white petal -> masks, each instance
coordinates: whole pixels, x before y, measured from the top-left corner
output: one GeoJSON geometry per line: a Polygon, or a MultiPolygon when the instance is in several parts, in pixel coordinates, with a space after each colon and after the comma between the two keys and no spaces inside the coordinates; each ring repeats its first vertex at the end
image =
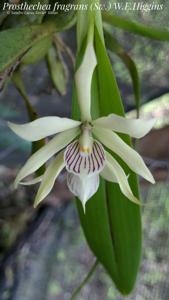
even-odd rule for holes
{"type": "Polygon", "coordinates": [[[80,108],[81,115],[81,119],[84,121],[90,121],[91,119],[91,86],[93,73],[97,63],[96,57],[94,49],[93,44],[92,42],[89,42],[86,48],[84,56],[82,62],[80,66],[76,72],[75,77],[76,88],[77,92],[77,96],[80,108]]]}
{"type": "Polygon", "coordinates": [[[36,141],[48,136],[64,131],[68,129],[74,128],[80,125],[81,123],[82,122],[72,120],[67,118],[53,117],[43,117],[31,122],[21,125],[8,122],[8,126],[19,136],[24,139],[30,141],[36,141]]]}
{"type": "Polygon", "coordinates": [[[79,198],[82,203],[84,211],[85,213],[85,205],[88,200],[95,194],[99,186],[99,175],[85,176],[79,176],[68,172],[67,175],[67,184],[70,190],[73,194],[79,198]]]}
{"type": "Polygon", "coordinates": [[[112,171],[114,173],[116,177],[120,188],[122,192],[128,199],[137,204],[140,204],[140,202],[133,194],[128,182],[128,179],[123,169],[122,168],[114,158],[107,152],[106,151],[107,166],[111,172],[112,171]]]}
{"type": "Polygon", "coordinates": [[[93,122],[94,125],[100,127],[100,126],[111,130],[130,135],[132,137],[136,138],[140,138],[146,135],[153,127],[156,121],[155,119],[148,120],[136,119],[128,119],[121,116],[116,115],[114,114],[108,115],[110,116],[100,118],[94,121],[93,122]]]}
{"type": "Polygon", "coordinates": [[[55,154],[65,147],[77,136],[79,132],[79,128],[75,128],[66,131],[59,134],[50,141],[49,143],[44,146],[30,157],[24,166],[22,167],[15,180],[15,187],[17,187],[18,183],[24,178],[34,172],[39,168],[50,158],[55,154]]]}
{"type": "Polygon", "coordinates": [[[84,152],[81,152],[80,149],[79,141],[78,140],[68,145],[65,151],[64,156],[65,163],[67,171],[76,175],[92,175],[100,173],[103,169],[105,165],[105,155],[103,146],[98,142],[96,141],[93,142],[91,153],[87,154],[84,154],[84,152]]]}
{"type": "Polygon", "coordinates": [[[96,136],[103,144],[114,152],[125,161],[125,162],[133,171],[152,183],[155,183],[155,181],[150,171],[149,171],[140,155],[133,149],[126,144],[117,134],[107,129],[99,128],[95,128],[94,127],[93,132],[96,136]]]}
{"type": "Polygon", "coordinates": [[[64,167],[63,150],[62,152],[58,154],[56,158],[50,163],[45,173],[37,194],[35,199],[34,206],[35,207],[49,194],[53,187],[56,179],[64,167]]]}
{"type": "Polygon", "coordinates": [[[113,182],[117,183],[117,179],[115,175],[113,169],[112,171],[112,167],[111,170],[106,162],[106,164],[104,168],[100,173],[101,176],[107,181],[113,182]]]}
{"type": "Polygon", "coordinates": [[[28,181],[24,181],[20,182],[21,185],[25,185],[26,186],[35,184],[41,182],[43,178],[43,175],[40,176],[28,181]]]}

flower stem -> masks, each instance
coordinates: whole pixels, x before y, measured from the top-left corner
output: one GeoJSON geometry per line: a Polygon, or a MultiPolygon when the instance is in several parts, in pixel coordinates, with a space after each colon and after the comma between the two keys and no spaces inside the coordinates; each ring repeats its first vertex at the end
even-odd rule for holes
{"type": "Polygon", "coordinates": [[[90,279],[96,269],[96,266],[97,268],[99,262],[98,262],[97,258],[95,262],[86,276],[79,286],[73,293],[70,299],[71,300],[75,300],[79,293],[90,279]]]}

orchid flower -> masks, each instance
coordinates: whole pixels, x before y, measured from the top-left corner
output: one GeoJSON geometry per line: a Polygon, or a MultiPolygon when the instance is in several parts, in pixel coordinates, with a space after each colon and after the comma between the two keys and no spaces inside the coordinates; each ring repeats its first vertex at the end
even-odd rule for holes
{"type": "Polygon", "coordinates": [[[117,161],[104,147],[109,149],[123,160],[129,167],[133,171],[152,183],[154,183],[154,179],[140,155],[123,141],[117,133],[123,133],[135,138],[141,138],[150,131],[154,124],[154,120],[145,121],[138,119],[130,120],[114,114],[94,120],[91,117],[91,85],[93,73],[97,63],[96,57],[92,41],[90,40],[86,47],[82,62],[77,70],[75,74],[75,79],[77,94],[81,115],[81,122],[67,118],[53,117],[43,117],[29,123],[21,125],[14,124],[9,122],[9,127],[19,136],[29,141],[36,141],[51,135],[57,134],[44,146],[30,157],[18,174],[15,181],[15,187],[19,184],[32,184],[41,182],[35,201],[35,207],[49,194],[53,187],[56,179],[65,166],[67,173],[67,185],[71,192],[81,200],[84,210],[87,200],[95,194],[99,186],[99,176],[103,177],[105,180],[119,184],[121,191],[127,198],[135,203],[139,203],[139,201],[133,194],[128,181],[128,176],[117,161]],[[54,155],[56,155],[51,161],[43,175],[27,182],[22,182],[23,179],[37,170],[54,155]]]}

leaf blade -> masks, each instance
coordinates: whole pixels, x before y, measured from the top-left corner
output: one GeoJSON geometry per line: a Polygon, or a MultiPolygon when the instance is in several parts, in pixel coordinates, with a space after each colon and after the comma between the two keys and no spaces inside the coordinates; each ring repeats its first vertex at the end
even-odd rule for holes
{"type": "MultiPolygon", "coordinates": [[[[122,293],[127,294],[132,290],[136,279],[140,260],[141,250],[141,225],[140,210],[139,206],[132,203],[122,194],[117,184],[113,184],[106,182],[107,203],[109,208],[111,224],[114,240],[114,247],[116,256],[118,263],[118,280],[116,281],[116,285],[122,293]],[[135,232],[130,230],[135,227],[135,232]],[[135,249],[135,255],[133,255],[133,249],[135,249]]],[[[96,31],[96,50],[98,62],[98,76],[100,96],[100,102],[99,100],[101,114],[106,115],[112,112],[120,115],[124,115],[124,112],[118,87],[108,58],[104,47],[96,31]],[[103,74],[106,79],[107,80],[103,80],[103,74]]],[[[129,168],[116,157],[116,158],[127,174],[130,172],[130,176],[129,182],[132,189],[137,198],[139,198],[137,179],[136,175],[128,169],[129,168]]],[[[131,144],[129,137],[123,136],[121,134],[122,139],[131,146],[131,144]]]]}
{"type": "Polygon", "coordinates": [[[140,89],[141,91],[139,75],[137,68],[137,67],[134,61],[126,52],[120,43],[114,38],[109,34],[111,33],[106,32],[105,35],[106,45],[109,50],[119,56],[122,61],[125,65],[130,75],[132,82],[134,94],[135,104],[136,105],[137,117],[139,117],[140,101],[140,89]]]}
{"type": "Polygon", "coordinates": [[[41,40],[43,38],[50,35],[54,32],[56,31],[56,27],[54,25],[49,23],[44,23],[46,24],[38,25],[26,26],[26,27],[10,29],[0,32],[0,42],[1,46],[0,51],[0,72],[2,72],[17,60],[18,57],[20,56],[29,49],[37,42],[41,40]]]}
{"type": "MultiPolygon", "coordinates": [[[[137,274],[140,260],[141,250],[141,227],[140,208],[136,205],[129,202],[129,200],[122,195],[117,184],[106,183],[102,180],[98,191],[88,202],[86,208],[86,214],[84,215],[80,202],[77,200],[77,205],[81,222],[85,236],[91,249],[107,271],[121,293],[125,294],[129,294],[133,288],[137,274]],[[135,252],[133,256],[133,248],[135,252]]],[[[92,115],[94,119],[99,115],[103,116],[112,112],[120,115],[124,115],[123,107],[121,101],[119,91],[103,44],[97,32],[95,44],[96,46],[96,53],[98,61],[97,71],[94,73],[92,87],[92,115]],[[109,100],[110,95],[113,99],[109,100]],[[112,103],[115,98],[116,102],[112,103]]],[[[136,176],[132,173],[130,177],[130,183],[136,196],[138,196],[138,188],[136,176]]],[[[78,111],[75,107],[75,98],[74,100],[74,105],[73,114],[75,118],[79,118],[78,111]]],[[[121,161],[120,162],[124,169],[130,171],[121,161]]],[[[126,142],[130,143],[129,138],[124,138],[126,142]]]]}
{"type": "Polygon", "coordinates": [[[149,38],[157,40],[165,41],[169,41],[169,31],[167,30],[161,30],[157,28],[153,27],[146,26],[140,23],[134,22],[120,16],[115,15],[107,13],[108,12],[104,12],[102,13],[103,19],[103,21],[113,26],[130,32],[136,34],[149,38]]]}

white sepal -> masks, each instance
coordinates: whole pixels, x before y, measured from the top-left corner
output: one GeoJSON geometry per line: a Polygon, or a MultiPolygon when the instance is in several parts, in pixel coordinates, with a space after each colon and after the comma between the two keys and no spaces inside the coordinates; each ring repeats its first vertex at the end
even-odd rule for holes
{"type": "Polygon", "coordinates": [[[50,163],[46,171],[43,176],[43,179],[40,186],[35,199],[34,206],[35,207],[49,194],[53,187],[56,179],[64,167],[63,150],[62,152],[58,154],[54,160],[50,163]]]}
{"type": "Polygon", "coordinates": [[[82,121],[90,121],[91,119],[91,86],[93,73],[97,63],[96,57],[92,41],[90,41],[87,45],[82,62],[75,75],[75,79],[77,94],[77,99],[80,107],[81,117],[82,121]]]}
{"type": "Polygon", "coordinates": [[[132,137],[137,138],[141,138],[147,134],[153,127],[156,121],[155,119],[148,120],[136,119],[128,119],[124,117],[116,115],[117,114],[111,114],[110,116],[104,117],[99,118],[94,121],[93,122],[94,126],[96,126],[109,129],[114,131],[130,135],[132,137]]]}
{"type": "Polygon", "coordinates": [[[21,124],[13,124],[15,123],[8,122],[8,126],[19,136],[24,139],[30,141],[36,141],[51,135],[73,128],[80,126],[81,122],[66,118],[54,117],[50,116],[52,117],[43,117],[31,122],[25,124],[19,125],[21,124]]]}
{"type": "MultiPolygon", "coordinates": [[[[106,151],[107,166],[111,173],[111,170],[113,174],[115,174],[117,181],[122,192],[127,198],[136,204],[140,204],[140,202],[133,194],[128,182],[128,175],[127,177],[124,171],[117,161],[107,152],[106,151]]],[[[114,182],[114,177],[112,177],[112,182],[114,182]]]]}
{"type": "Polygon", "coordinates": [[[136,173],[152,183],[155,183],[155,181],[150,171],[149,171],[140,155],[133,149],[126,144],[117,134],[113,132],[108,129],[99,128],[95,128],[94,127],[93,132],[100,141],[107,147],[117,154],[130,168],[132,170],[136,173]]]}
{"type": "Polygon", "coordinates": [[[37,183],[40,183],[42,181],[43,177],[43,175],[40,176],[28,181],[22,181],[18,184],[26,186],[33,185],[37,183]]]}
{"type": "Polygon", "coordinates": [[[104,168],[100,173],[100,176],[107,181],[108,181],[116,183],[118,182],[114,172],[114,169],[113,171],[111,167],[110,169],[107,163],[107,162],[106,160],[106,164],[104,168]]]}
{"type": "Polygon", "coordinates": [[[68,172],[67,175],[67,184],[70,190],[73,194],[79,198],[82,203],[84,211],[85,213],[85,207],[86,203],[96,192],[99,186],[99,176],[98,174],[90,176],[79,176],[68,172]]]}
{"type": "Polygon", "coordinates": [[[15,180],[15,187],[17,187],[17,186],[21,180],[34,172],[38,169],[49,159],[55,154],[68,145],[79,133],[79,128],[75,128],[66,131],[59,134],[39,150],[30,157],[26,163],[21,169],[18,174],[15,180]]]}

